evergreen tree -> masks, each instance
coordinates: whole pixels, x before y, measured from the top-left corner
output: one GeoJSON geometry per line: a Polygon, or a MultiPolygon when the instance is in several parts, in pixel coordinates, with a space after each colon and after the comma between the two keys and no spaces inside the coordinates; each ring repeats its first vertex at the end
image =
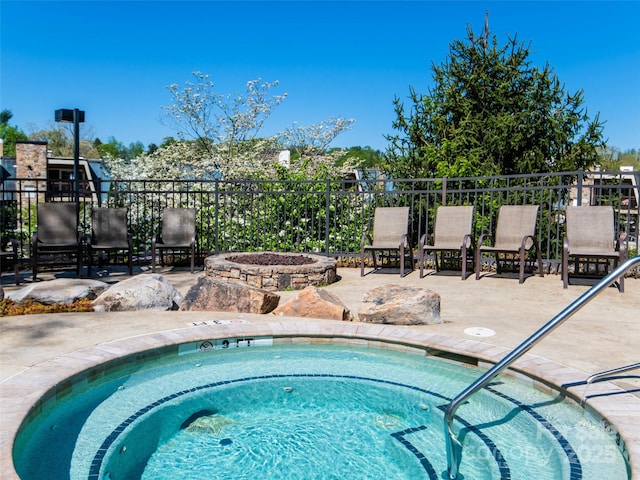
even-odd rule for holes
{"type": "Polygon", "coordinates": [[[450,52],[444,64],[432,66],[434,86],[427,94],[421,94],[410,88],[411,111],[406,115],[404,105],[398,98],[394,99],[396,118],[392,127],[400,133],[386,137],[390,144],[386,152],[387,162],[386,168],[395,178],[450,177],[532,173],[572,170],[589,167],[598,161],[598,149],[603,146],[602,125],[597,116],[591,121],[583,107],[583,91],[567,93],[549,65],[541,69],[531,64],[529,47],[511,37],[505,46],[500,46],[485,24],[482,35],[477,37],[469,27],[466,41],[456,40],[450,46],[450,52]]]}

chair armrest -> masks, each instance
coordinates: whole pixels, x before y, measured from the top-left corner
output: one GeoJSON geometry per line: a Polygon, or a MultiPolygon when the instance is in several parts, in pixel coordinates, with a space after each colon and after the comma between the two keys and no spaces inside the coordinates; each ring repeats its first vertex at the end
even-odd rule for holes
{"type": "Polygon", "coordinates": [[[616,250],[618,250],[619,254],[619,261],[622,262],[626,259],[627,252],[626,251],[626,247],[624,241],[621,241],[619,236],[616,241],[616,250]]]}
{"type": "Polygon", "coordinates": [[[527,250],[534,246],[536,243],[536,238],[532,235],[527,235],[523,237],[521,244],[521,249],[523,249],[527,250]],[[530,238],[531,242],[531,244],[528,249],[527,247],[527,242],[530,238]]]}
{"type": "Polygon", "coordinates": [[[426,233],[422,235],[420,239],[420,242],[419,246],[421,247],[423,247],[427,244],[427,240],[428,236],[426,233]]]}
{"type": "Polygon", "coordinates": [[[479,238],[478,241],[477,245],[479,251],[483,245],[484,241],[488,239],[490,245],[491,244],[493,243],[493,240],[491,236],[487,234],[482,233],[479,238]]]}
{"type": "Polygon", "coordinates": [[[409,238],[408,234],[403,234],[400,239],[400,246],[405,246],[408,248],[412,248],[410,237],[409,238]]]}
{"type": "Polygon", "coordinates": [[[468,248],[472,246],[473,245],[473,241],[471,235],[469,234],[465,234],[462,241],[461,248],[465,247],[468,248]]]}
{"type": "Polygon", "coordinates": [[[361,249],[363,249],[367,243],[370,244],[372,243],[371,238],[368,234],[363,234],[361,238],[361,249]]]}

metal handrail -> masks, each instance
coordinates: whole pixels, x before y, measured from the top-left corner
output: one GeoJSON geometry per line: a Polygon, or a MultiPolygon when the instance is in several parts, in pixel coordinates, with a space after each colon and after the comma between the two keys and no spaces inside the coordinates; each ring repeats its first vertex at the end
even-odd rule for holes
{"type": "Polygon", "coordinates": [[[586,383],[588,385],[599,379],[607,377],[611,375],[621,373],[632,370],[640,369],[640,363],[631,364],[626,366],[619,367],[605,371],[593,374],[587,378],[586,383]]]}
{"type": "Polygon", "coordinates": [[[575,300],[508,354],[474,382],[466,388],[451,401],[446,409],[444,419],[447,460],[447,475],[450,480],[457,480],[462,452],[462,445],[453,429],[453,420],[458,407],[472,395],[489,384],[496,376],[528,351],[542,339],[569,318],[597,295],[634,266],[640,263],[640,255],[627,260],[575,300]]]}

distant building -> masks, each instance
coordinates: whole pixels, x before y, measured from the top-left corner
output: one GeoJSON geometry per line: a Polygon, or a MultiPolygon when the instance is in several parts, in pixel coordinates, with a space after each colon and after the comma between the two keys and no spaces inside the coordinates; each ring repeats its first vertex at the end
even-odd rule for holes
{"type": "MultiPolygon", "coordinates": [[[[74,158],[67,158],[53,157],[49,155],[48,142],[32,141],[18,141],[16,145],[16,157],[5,157],[0,150],[0,180],[2,180],[3,200],[9,200],[19,197],[18,192],[34,192],[26,198],[36,198],[40,201],[70,201],[74,199],[73,184],[74,158]]],[[[80,200],[85,199],[97,202],[102,199],[101,181],[110,175],[103,167],[101,160],[88,160],[80,157],[79,164],[80,190],[80,200]]]]}

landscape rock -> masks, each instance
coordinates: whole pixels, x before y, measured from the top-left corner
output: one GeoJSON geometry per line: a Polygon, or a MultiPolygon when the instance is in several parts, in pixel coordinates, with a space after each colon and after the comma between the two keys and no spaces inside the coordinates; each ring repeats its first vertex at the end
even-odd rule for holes
{"type": "Polygon", "coordinates": [[[117,283],[102,293],[93,303],[95,311],[124,311],[153,310],[158,311],[177,310],[184,297],[161,274],[141,274],[117,283]]]}
{"type": "Polygon", "coordinates": [[[188,291],[180,308],[183,311],[213,311],[247,313],[265,314],[270,312],[278,306],[280,296],[276,293],[233,282],[228,282],[209,277],[200,277],[197,284],[188,291]]]}
{"type": "Polygon", "coordinates": [[[34,283],[28,285],[18,290],[8,292],[6,296],[18,304],[22,304],[27,301],[35,302],[47,305],[60,304],[69,304],[82,299],[94,300],[103,292],[109,288],[109,284],[101,281],[89,279],[60,278],[52,280],[34,283]]]}
{"type": "Polygon", "coordinates": [[[414,325],[443,323],[440,316],[440,294],[420,287],[400,285],[386,285],[367,291],[358,312],[359,321],[371,323],[403,325],[414,325]]]}
{"type": "Polygon", "coordinates": [[[302,290],[292,299],[275,309],[272,313],[276,315],[285,316],[341,320],[349,321],[353,319],[350,310],[343,304],[339,298],[329,291],[312,286],[308,286],[302,290]]]}

